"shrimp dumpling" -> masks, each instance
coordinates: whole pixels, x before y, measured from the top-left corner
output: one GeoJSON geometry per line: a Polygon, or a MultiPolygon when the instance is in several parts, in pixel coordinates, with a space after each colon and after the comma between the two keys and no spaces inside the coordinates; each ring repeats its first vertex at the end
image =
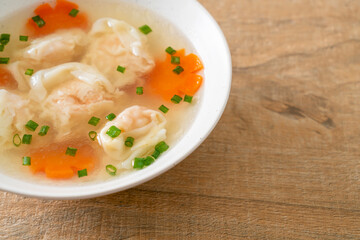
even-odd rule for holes
{"type": "Polygon", "coordinates": [[[116,167],[130,169],[132,166],[132,160],[136,157],[141,157],[154,151],[154,146],[161,141],[166,140],[166,130],[165,126],[167,121],[161,113],[144,107],[137,106],[133,106],[126,109],[121,113],[112,121],[107,123],[101,131],[98,137],[99,144],[102,146],[106,154],[112,159],[120,162],[116,167]],[[118,137],[114,138],[111,137],[106,133],[111,126],[115,126],[123,131],[118,137]],[[134,145],[130,147],[125,146],[125,139],[130,136],[134,138],[134,145]]]}
{"type": "Polygon", "coordinates": [[[89,33],[89,48],[82,62],[96,67],[100,71],[113,83],[115,88],[120,88],[126,85],[134,84],[140,78],[151,70],[155,65],[153,59],[147,50],[146,37],[142,35],[139,31],[130,25],[123,21],[109,18],[103,18],[98,20],[94,23],[90,32],[89,33]],[[125,72],[121,73],[116,70],[119,65],[126,68],[125,72]]]}

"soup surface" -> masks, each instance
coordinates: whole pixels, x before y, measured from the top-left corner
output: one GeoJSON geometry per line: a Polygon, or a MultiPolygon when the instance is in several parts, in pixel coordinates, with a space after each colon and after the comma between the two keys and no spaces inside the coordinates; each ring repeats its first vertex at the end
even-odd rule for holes
{"type": "Polygon", "coordinates": [[[175,145],[187,130],[195,117],[200,93],[202,64],[192,47],[176,28],[151,12],[136,5],[125,3],[114,3],[103,1],[78,1],[78,4],[61,0],[34,7],[34,11],[27,9],[16,13],[3,19],[0,28],[1,37],[0,54],[0,131],[1,173],[15,177],[47,184],[70,184],[104,180],[141,170],[156,161],[166,161],[166,149],[175,145]]]}

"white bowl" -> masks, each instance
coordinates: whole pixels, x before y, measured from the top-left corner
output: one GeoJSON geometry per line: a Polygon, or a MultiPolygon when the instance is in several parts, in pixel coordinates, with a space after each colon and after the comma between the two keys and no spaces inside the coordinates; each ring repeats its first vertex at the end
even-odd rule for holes
{"type": "MultiPolygon", "coordinates": [[[[78,199],[95,197],[112,193],[127,189],[148,181],[173,167],[185,158],[201,144],[214,128],[221,116],[228,100],[231,85],[232,69],[230,52],[225,37],[216,22],[206,10],[206,9],[195,0],[122,0],[126,2],[133,2],[147,8],[166,19],[176,26],[188,39],[195,48],[203,61],[205,69],[204,73],[205,77],[198,114],[189,130],[177,144],[168,150],[166,154],[152,165],[140,171],[135,171],[128,175],[108,181],[95,183],[81,186],[60,186],[44,185],[18,180],[5,175],[0,175],[0,189],[6,191],[12,192],[28,196],[34,197],[54,199],[78,199]]],[[[5,17],[18,10],[26,8],[33,9],[34,4],[40,4],[44,0],[17,0],[15,1],[4,1],[0,10],[0,20],[5,17]]],[[[121,2],[121,0],[109,0],[112,2],[121,2]]],[[[85,0],[80,3],[84,4],[85,0]]]]}

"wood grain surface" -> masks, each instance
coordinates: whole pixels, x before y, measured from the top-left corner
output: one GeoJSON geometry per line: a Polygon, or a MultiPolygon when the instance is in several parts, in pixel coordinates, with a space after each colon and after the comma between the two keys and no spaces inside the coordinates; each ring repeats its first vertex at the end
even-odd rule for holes
{"type": "Polygon", "coordinates": [[[130,190],[95,199],[72,201],[53,201],[32,199],[0,191],[0,239],[265,239],[360,239],[360,10],[360,0],[200,0],[222,27],[231,48],[233,64],[233,83],[229,103],[221,120],[211,135],[194,153],[173,169],[153,180],[130,190]]]}

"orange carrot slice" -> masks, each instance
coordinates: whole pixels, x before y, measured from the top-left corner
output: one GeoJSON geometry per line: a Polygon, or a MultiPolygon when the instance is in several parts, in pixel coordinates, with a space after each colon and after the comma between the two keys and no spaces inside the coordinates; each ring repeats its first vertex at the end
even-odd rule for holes
{"type": "Polygon", "coordinates": [[[36,37],[45,35],[50,34],[60,29],[80,28],[84,29],[88,29],[88,18],[86,14],[80,11],[75,17],[70,16],[69,14],[72,9],[78,9],[78,5],[74,3],[64,0],[57,0],[56,6],[53,8],[47,3],[41,5],[37,7],[34,11],[35,15],[39,15],[45,22],[45,24],[43,27],[39,27],[31,18],[29,18],[26,26],[30,36],[36,37]]]}
{"type": "Polygon", "coordinates": [[[0,68],[0,88],[12,89],[16,89],[18,85],[15,79],[11,73],[10,71],[9,71],[5,68],[0,68]]]}

